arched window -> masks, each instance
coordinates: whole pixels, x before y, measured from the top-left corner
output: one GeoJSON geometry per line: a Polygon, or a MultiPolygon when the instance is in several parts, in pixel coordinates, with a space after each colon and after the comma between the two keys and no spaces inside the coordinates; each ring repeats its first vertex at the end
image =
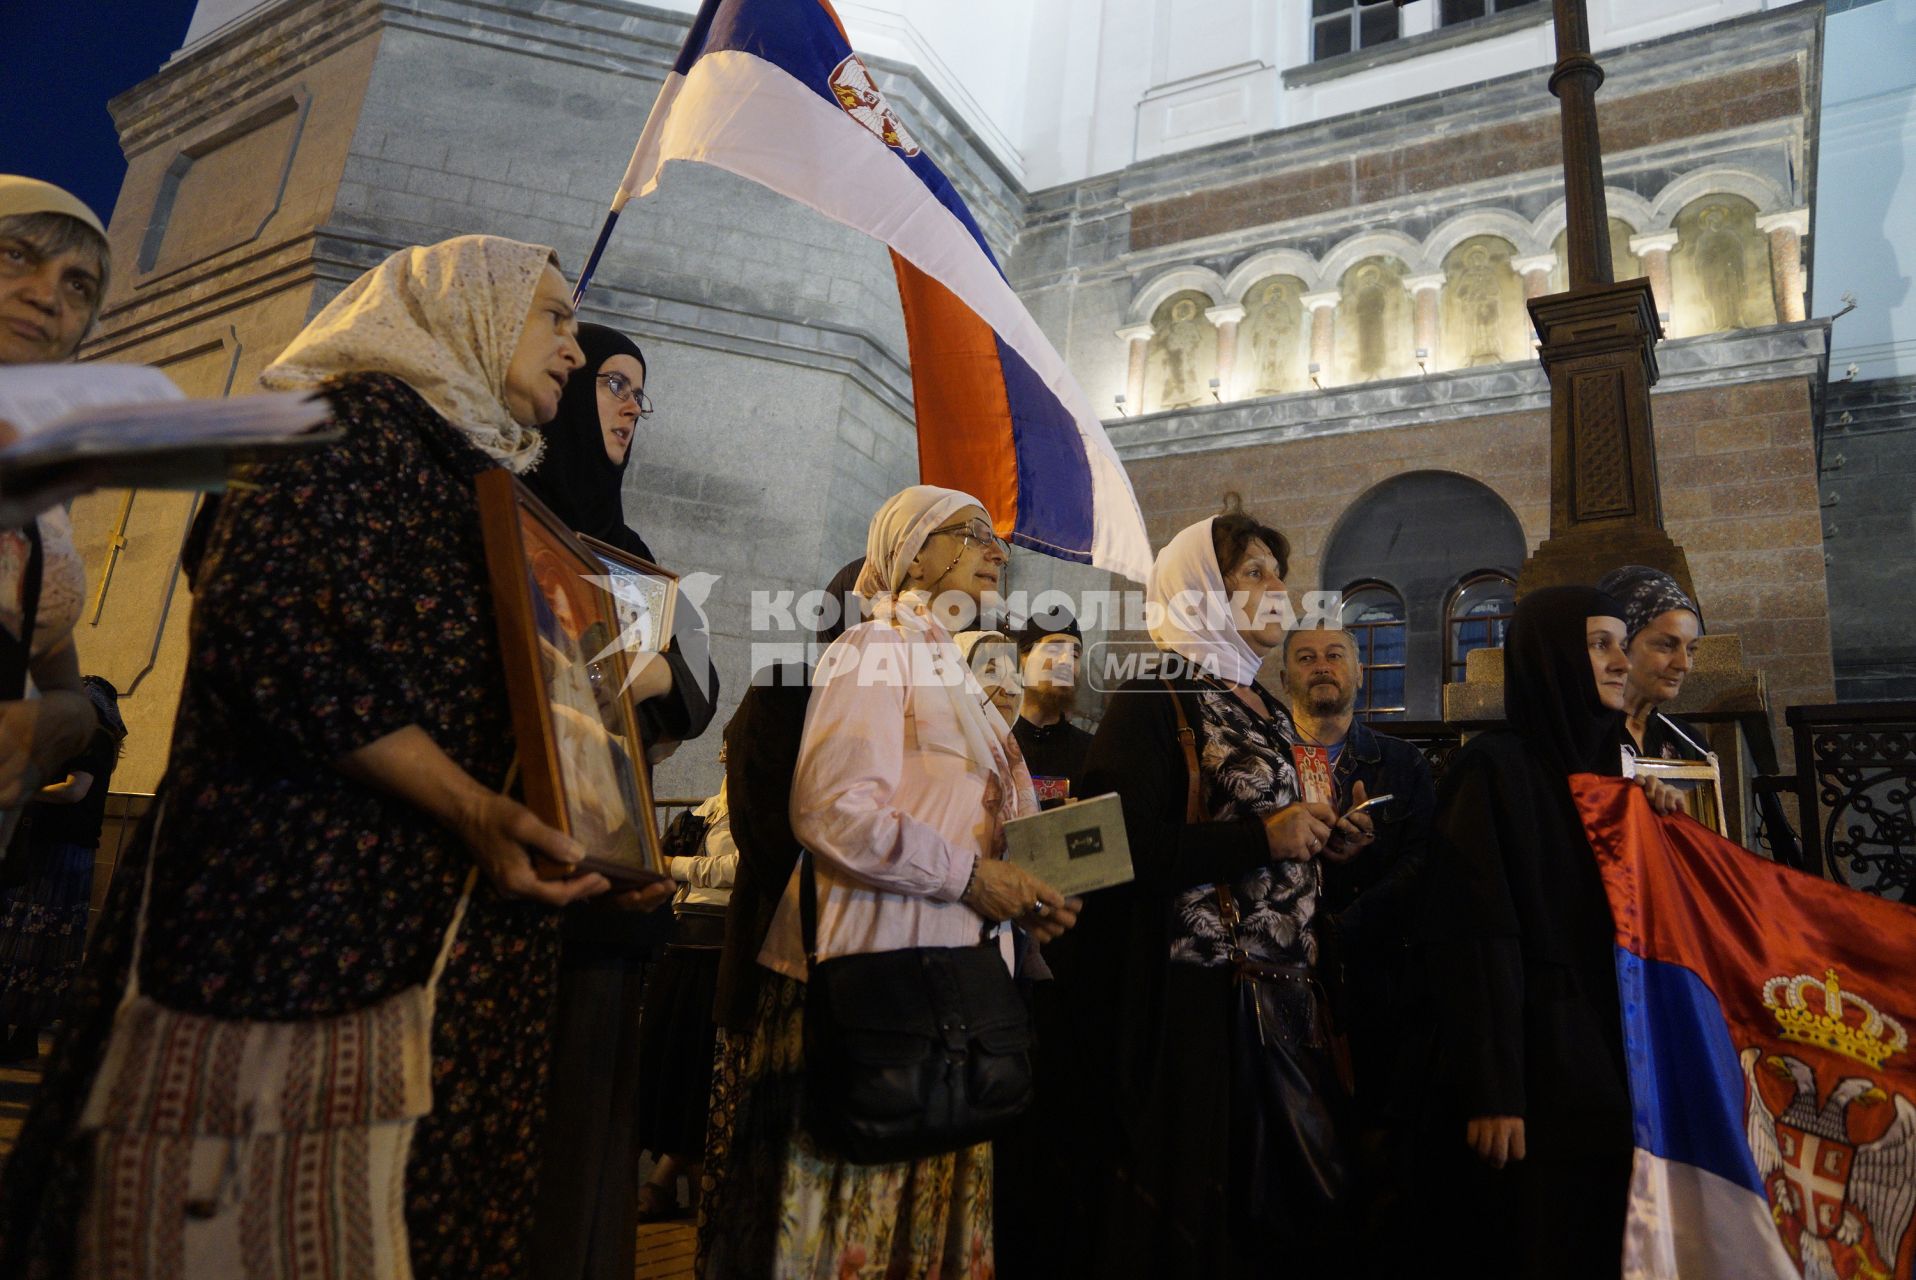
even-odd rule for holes
{"type": "Polygon", "coordinates": [[[1467,654],[1476,649],[1502,647],[1509,620],[1514,612],[1514,579],[1502,572],[1491,570],[1468,575],[1453,588],[1446,602],[1446,639],[1448,680],[1454,684],[1465,679],[1467,654]]]}
{"type": "Polygon", "coordinates": [[[1402,719],[1405,713],[1406,649],[1406,613],[1403,599],[1394,589],[1377,581],[1361,581],[1344,588],[1341,623],[1353,640],[1363,672],[1363,685],[1357,696],[1354,712],[1365,720],[1402,719]]]}

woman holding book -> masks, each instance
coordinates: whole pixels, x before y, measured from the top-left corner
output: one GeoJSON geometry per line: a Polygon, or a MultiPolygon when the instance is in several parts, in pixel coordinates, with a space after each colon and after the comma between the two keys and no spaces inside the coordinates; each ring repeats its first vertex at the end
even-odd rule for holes
{"type": "MultiPolygon", "coordinates": [[[[107,1044],[124,1040],[115,1013],[137,948],[142,1007],[236,1024],[336,1021],[431,990],[429,1036],[397,1032],[392,1051],[430,1074],[430,1105],[402,1147],[404,1216],[400,1236],[344,1233],[329,1275],[385,1274],[372,1249],[403,1248],[417,1277],[523,1277],[539,1158],[561,905],[607,891],[601,876],[540,880],[533,856],[576,863],[583,850],[504,793],[515,751],[473,481],[486,468],[532,466],[569,375],[581,364],[568,289],[549,248],[472,235],[395,253],[332,300],[261,378],[268,387],[322,389],[343,436],[323,449],[247,469],[230,488],[187,571],[194,588],[191,645],[167,774],[116,878],[74,1009],[5,1177],[0,1204],[0,1274],[65,1273],[82,1219],[92,1134],[79,1125],[107,1044]]],[[[162,1178],[107,1222],[157,1251],[178,1242],[189,1218],[204,1232],[260,1184],[222,1176],[181,1207],[162,1178]]],[[[250,1117],[290,1081],[221,1073],[212,1065],[124,1054],[105,1061],[132,1090],[146,1071],[216,1072],[196,1086],[250,1117]]],[[[387,1203],[332,1204],[296,1195],[258,1206],[292,1237],[344,1211],[379,1221],[387,1203]]],[[[631,904],[663,902],[668,885],[631,904]]]]}
{"type": "Polygon", "coordinates": [[[907,1279],[982,1280],[993,1273],[990,1144],[897,1163],[855,1164],[819,1146],[801,1124],[805,984],[809,973],[799,905],[807,861],[816,880],[816,959],[920,947],[964,947],[992,934],[1009,969],[1014,941],[999,925],[1014,918],[1039,940],[1058,935],[1075,920],[1075,904],[1001,856],[1005,821],[1038,811],[1029,776],[1010,732],[964,664],[952,639],[998,582],[1009,556],[979,502],[964,493],[919,484],[896,494],[872,519],[858,594],[872,602],[872,620],[850,628],[826,651],[808,708],[791,794],[792,833],[811,855],[790,877],[758,961],[766,968],[735,1097],[725,1101],[732,1120],[722,1181],[708,1202],[706,1275],[729,1276],[882,1274],[907,1279]]]}

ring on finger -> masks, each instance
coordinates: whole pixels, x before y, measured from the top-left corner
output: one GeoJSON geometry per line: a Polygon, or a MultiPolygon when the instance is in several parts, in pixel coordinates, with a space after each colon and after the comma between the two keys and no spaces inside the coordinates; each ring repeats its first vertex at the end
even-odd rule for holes
{"type": "Polygon", "coordinates": [[[1047,904],[1040,900],[1034,903],[1031,909],[1032,913],[1041,917],[1047,915],[1049,910],[1047,904]]]}

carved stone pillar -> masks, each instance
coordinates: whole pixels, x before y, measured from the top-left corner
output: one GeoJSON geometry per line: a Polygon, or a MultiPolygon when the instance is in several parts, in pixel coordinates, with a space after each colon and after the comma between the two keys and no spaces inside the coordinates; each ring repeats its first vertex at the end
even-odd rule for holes
{"type": "Polygon", "coordinates": [[[1329,376],[1335,333],[1335,308],[1341,300],[1341,292],[1335,289],[1302,295],[1301,303],[1310,313],[1311,321],[1309,366],[1314,379],[1320,383],[1329,376]]]}
{"type": "Polygon", "coordinates": [[[1145,323],[1118,329],[1116,336],[1128,343],[1128,366],[1124,410],[1129,413],[1142,413],[1148,344],[1154,332],[1152,325],[1145,323]]]}
{"type": "Polygon", "coordinates": [[[1632,236],[1629,241],[1631,252],[1637,256],[1645,277],[1650,280],[1658,315],[1665,318],[1671,316],[1673,304],[1673,292],[1671,280],[1670,254],[1680,239],[1676,230],[1661,232],[1632,236]]]}
{"type": "Polygon", "coordinates": [[[1512,267],[1521,276],[1525,301],[1541,296],[1548,292],[1550,273],[1555,270],[1558,260],[1554,252],[1512,259],[1512,267]]]}
{"type": "Polygon", "coordinates": [[[1804,278],[1801,254],[1801,238],[1809,232],[1809,212],[1806,207],[1759,215],[1755,221],[1757,229],[1767,234],[1770,242],[1773,296],[1778,320],[1782,322],[1802,321],[1805,317],[1804,278]]]}
{"type": "Polygon", "coordinates": [[[1642,279],[1582,287],[1532,300],[1528,307],[1541,338],[1540,356],[1550,380],[1552,414],[1551,535],[1527,560],[1519,576],[1519,594],[1550,585],[1592,582],[1618,564],[1638,563],[1665,570],[1690,590],[1687,559],[1662,528],[1649,390],[1658,377],[1653,345],[1661,336],[1651,286],[1642,279]]]}
{"type": "Polygon", "coordinates": [[[1236,399],[1234,371],[1239,326],[1246,314],[1245,307],[1235,304],[1226,304],[1206,309],[1204,315],[1215,325],[1217,334],[1217,395],[1220,400],[1236,399]]]}
{"type": "Polygon", "coordinates": [[[1413,324],[1414,344],[1418,364],[1428,373],[1428,365],[1436,358],[1440,332],[1440,291],[1447,279],[1444,272],[1405,277],[1404,285],[1411,293],[1413,301],[1413,324]]]}

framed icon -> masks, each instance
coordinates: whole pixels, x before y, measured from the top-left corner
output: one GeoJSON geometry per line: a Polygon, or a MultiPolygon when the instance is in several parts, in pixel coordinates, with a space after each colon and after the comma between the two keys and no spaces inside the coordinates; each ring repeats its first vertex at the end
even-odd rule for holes
{"type": "MultiPolygon", "coordinates": [[[[619,640],[625,625],[613,595],[597,583],[605,574],[604,562],[508,471],[494,468],[476,480],[483,535],[526,803],[541,819],[578,840],[587,850],[579,869],[598,872],[624,887],[666,876],[637,719],[623,692],[628,661],[619,640]]],[[[542,862],[541,875],[566,875],[555,863],[542,862]]]]}

